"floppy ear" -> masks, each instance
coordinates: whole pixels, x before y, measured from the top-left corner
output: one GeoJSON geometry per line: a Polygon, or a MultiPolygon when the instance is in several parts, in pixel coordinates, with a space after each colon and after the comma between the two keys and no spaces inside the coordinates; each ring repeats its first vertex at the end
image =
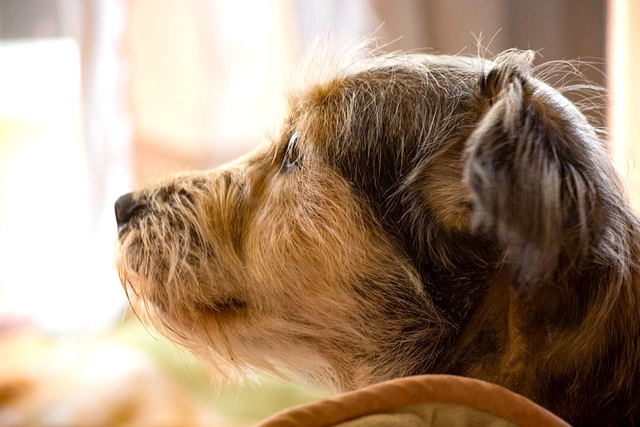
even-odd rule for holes
{"type": "Polygon", "coordinates": [[[608,211],[616,196],[610,197],[607,193],[619,194],[614,173],[602,141],[577,108],[556,91],[527,75],[531,54],[515,52],[507,56],[479,80],[481,96],[488,109],[467,141],[465,178],[474,198],[473,229],[492,233],[505,250],[507,261],[519,284],[538,284],[580,267],[600,239],[609,222],[608,211]]]}

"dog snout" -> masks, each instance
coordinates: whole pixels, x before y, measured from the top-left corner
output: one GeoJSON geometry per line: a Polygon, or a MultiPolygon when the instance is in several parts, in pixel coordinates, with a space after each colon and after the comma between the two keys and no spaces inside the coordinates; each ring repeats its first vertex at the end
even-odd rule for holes
{"type": "Polygon", "coordinates": [[[135,199],[134,198],[132,193],[126,193],[118,198],[114,205],[115,211],[115,215],[118,227],[118,230],[122,230],[136,213],[138,213],[145,206],[141,202],[135,199]]]}

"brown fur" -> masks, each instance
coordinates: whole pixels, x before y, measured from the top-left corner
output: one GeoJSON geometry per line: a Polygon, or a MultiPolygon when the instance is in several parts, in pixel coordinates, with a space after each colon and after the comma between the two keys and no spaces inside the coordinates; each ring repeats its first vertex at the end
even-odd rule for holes
{"type": "Polygon", "coordinates": [[[624,197],[600,132],[562,94],[536,79],[530,67],[532,52],[509,51],[491,61],[480,58],[402,54],[342,56],[290,95],[290,111],[279,132],[262,147],[234,163],[215,170],[178,175],[124,197],[117,204],[120,244],[117,263],[123,283],[137,310],[167,334],[211,362],[212,366],[255,367],[282,373],[293,371],[315,381],[347,391],[386,379],[422,373],[447,373],[471,376],[501,384],[527,396],[574,423],[629,424],[640,421],[640,277],[637,261],[640,239],[638,222],[624,197]]]}

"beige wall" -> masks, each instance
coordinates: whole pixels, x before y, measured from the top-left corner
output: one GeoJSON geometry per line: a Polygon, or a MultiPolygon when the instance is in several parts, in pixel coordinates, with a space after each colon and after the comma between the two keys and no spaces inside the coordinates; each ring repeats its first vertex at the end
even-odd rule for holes
{"type": "Polygon", "coordinates": [[[286,0],[263,0],[256,2],[217,0],[129,0],[127,29],[125,39],[125,51],[130,69],[130,99],[134,131],[134,158],[137,182],[145,182],[180,169],[212,167],[246,153],[262,140],[269,125],[277,121],[283,102],[283,87],[291,68],[295,42],[290,33],[293,26],[287,13],[290,9],[286,0]]]}
{"type": "Polygon", "coordinates": [[[530,48],[540,51],[540,61],[585,57],[596,60],[595,70],[584,68],[590,78],[601,84],[603,75],[606,0],[491,0],[483,1],[365,0],[345,2],[341,0],[183,0],[128,0],[128,20],[124,53],[127,57],[134,141],[136,181],[143,182],[177,169],[211,167],[241,155],[260,142],[266,131],[277,124],[283,101],[283,90],[300,54],[316,33],[333,33],[354,39],[373,34],[391,50],[426,50],[444,53],[474,53],[478,50],[475,36],[482,36],[482,45],[495,53],[511,47],[530,48]]]}

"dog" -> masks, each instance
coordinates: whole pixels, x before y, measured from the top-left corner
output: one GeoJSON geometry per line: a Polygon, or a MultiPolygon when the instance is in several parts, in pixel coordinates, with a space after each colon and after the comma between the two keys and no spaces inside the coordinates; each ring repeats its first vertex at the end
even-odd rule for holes
{"type": "Polygon", "coordinates": [[[184,172],[120,197],[114,206],[120,236],[116,264],[126,292],[140,316],[220,370],[263,370],[301,377],[345,392],[388,379],[427,373],[455,374],[489,381],[519,392],[576,425],[631,425],[640,421],[640,225],[629,204],[608,152],[604,135],[583,110],[537,76],[533,52],[510,50],[494,58],[357,51],[334,59],[310,61],[301,84],[289,92],[289,111],[278,131],[253,152],[224,167],[202,172],[184,172]]]}

